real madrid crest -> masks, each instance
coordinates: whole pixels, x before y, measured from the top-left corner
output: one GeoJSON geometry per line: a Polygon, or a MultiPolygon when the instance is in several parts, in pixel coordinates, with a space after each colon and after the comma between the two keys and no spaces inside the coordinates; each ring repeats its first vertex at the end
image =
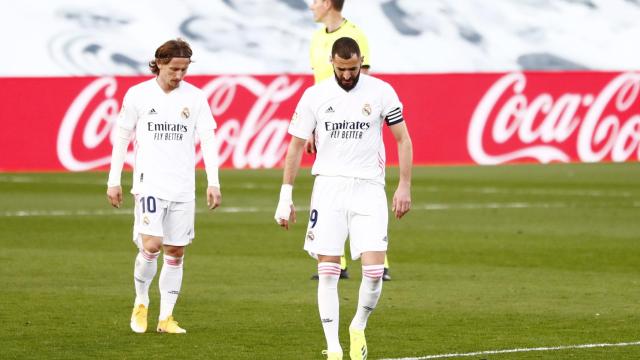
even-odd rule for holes
{"type": "Polygon", "coordinates": [[[368,116],[371,114],[371,108],[370,104],[366,103],[365,103],[362,109],[362,111],[363,115],[368,116]]]}
{"type": "Polygon", "coordinates": [[[190,112],[188,108],[187,107],[183,108],[183,109],[181,113],[182,118],[186,120],[187,119],[189,118],[190,114],[190,112]]]}

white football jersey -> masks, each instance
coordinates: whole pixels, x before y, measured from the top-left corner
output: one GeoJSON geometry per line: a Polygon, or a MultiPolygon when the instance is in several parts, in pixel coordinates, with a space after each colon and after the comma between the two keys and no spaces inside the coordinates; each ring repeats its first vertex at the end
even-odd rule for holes
{"type": "Polygon", "coordinates": [[[384,184],[385,168],[385,152],[382,135],[382,127],[385,121],[390,125],[402,122],[402,105],[395,91],[387,82],[361,73],[359,80],[355,87],[348,92],[341,88],[333,77],[308,88],[300,100],[289,126],[289,134],[307,140],[315,129],[316,158],[312,168],[312,175],[342,176],[373,180],[384,184]]]}
{"type": "Polygon", "coordinates": [[[117,121],[118,125],[126,129],[135,130],[135,158],[132,193],[153,195],[166,200],[184,202],[195,199],[195,172],[196,156],[195,149],[197,132],[202,134],[217,128],[205,95],[201,90],[182,80],[179,87],[166,94],[154,78],[129,88],[124,98],[122,108],[117,121]]]}

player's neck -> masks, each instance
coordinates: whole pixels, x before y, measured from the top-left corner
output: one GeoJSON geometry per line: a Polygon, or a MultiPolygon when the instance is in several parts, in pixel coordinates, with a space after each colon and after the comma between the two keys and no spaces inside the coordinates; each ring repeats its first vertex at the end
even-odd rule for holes
{"type": "Polygon", "coordinates": [[[156,81],[158,85],[165,94],[169,94],[179,86],[172,86],[171,84],[163,82],[159,77],[156,77],[156,81]]]}
{"type": "Polygon", "coordinates": [[[326,27],[326,31],[329,33],[333,32],[340,28],[346,20],[342,15],[340,12],[330,12],[327,16],[325,20],[323,22],[326,27]]]}

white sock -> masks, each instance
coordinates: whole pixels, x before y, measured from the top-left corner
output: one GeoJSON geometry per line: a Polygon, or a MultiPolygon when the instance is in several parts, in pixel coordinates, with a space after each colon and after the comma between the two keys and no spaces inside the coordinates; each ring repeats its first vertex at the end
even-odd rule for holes
{"type": "Polygon", "coordinates": [[[148,294],[151,283],[157,272],[157,257],[159,256],[159,252],[155,253],[149,253],[144,250],[140,250],[135,259],[134,272],[134,281],[136,296],[134,306],[141,304],[148,308],[149,304],[149,296],[148,294]]]}
{"type": "Polygon", "coordinates": [[[330,352],[343,352],[339,342],[338,330],[339,328],[339,308],[338,283],[341,269],[339,263],[323,262],[318,264],[318,274],[319,278],[318,285],[318,306],[321,320],[327,344],[327,350],[330,352]]]}
{"type": "Polygon", "coordinates": [[[381,295],[383,280],[382,282],[382,277],[384,269],[384,265],[368,265],[362,266],[362,280],[359,292],[359,297],[357,311],[349,327],[359,330],[363,330],[366,328],[368,317],[375,308],[381,295]]]}
{"type": "Polygon", "coordinates": [[[160,297],[160,311],[159,320],[165,320],[170,316],[171,316],[179,294],[181,286],[183,274],[183,257],[173,257],[165,254],[163,257],[164,258],[164,262],[159,279],[160,297]]]}

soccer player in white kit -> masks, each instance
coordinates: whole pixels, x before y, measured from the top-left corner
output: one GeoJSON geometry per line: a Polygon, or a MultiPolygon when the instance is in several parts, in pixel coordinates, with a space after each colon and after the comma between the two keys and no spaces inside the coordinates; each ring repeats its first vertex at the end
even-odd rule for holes
{"type": "Polygon", "coordinates": [[[129,141],[135,132],[135,158],[132,193],[135,199],[133,239],[139,249],[134,265],[134,280],[136,295],[130,326],[135,333],[146,332],[149,303],[148,290],[157,271],[157,259],[162,248],[164,263],[159,277],[160,299],[160,310],[157,331],[167,333],[187,333],[174,319],[172,313],[180,291],[182,281],[184,249],[194,239],[196,140],[196,132],[200,140],[208,181],[206,195],[209,209],[214,209],[221,204],[221,196],[218,175],[218,160],[213,144],[216,125],[205,95],[201,90],[183,80],[191,61],[192,51],[188,43],[180,39],[167,41],[156,50],[155,59],[148,64],[156,77],[131,87],[126,93],[117,121],[116,135],[113,142],[111,169],[109,174],[107,195],[112,206],[119,208],[122,202],[121,174],[129,141]]]}
{"type": "Polygon", "coordinates": [[[349,236],[351,255],[354,260],[361,258],[363,274],[356,313],[349,326],[351,359],[367,359],[367,347],[364,332],[369,315],[375,308],[381,293],[384,262],[388,241],[387,233],[388,213],[385,189],[385,155],[382,133],[384,122],[388,125],[398,145],[400,179],[392,201],[392,211],[399,220],[411,207],[410,189],[412,160],[412,144],[402,113],[402,105],[392,87],[382,80],[360,73],[362,58],[357,42],[345,36],[335,41],[331,54],[335,76],[306,89],[298,104],[289,127],[289,132],[292,136],[286,156],[282,187],[275,217],[279,225],[287,229],[296,216],[292,200],[293,184],[299,168],[305,141],[315,129],[317,154],[311,173],[316,176],[312,195],[309,221],[303,248],[318,260],[318,307],[327,345],[325,353],[330,360],[342,359],[342,350],[338,338],[339,302],[337,287],[340,273],[340,257],[344,254],[344,242],[349,236]]]}

